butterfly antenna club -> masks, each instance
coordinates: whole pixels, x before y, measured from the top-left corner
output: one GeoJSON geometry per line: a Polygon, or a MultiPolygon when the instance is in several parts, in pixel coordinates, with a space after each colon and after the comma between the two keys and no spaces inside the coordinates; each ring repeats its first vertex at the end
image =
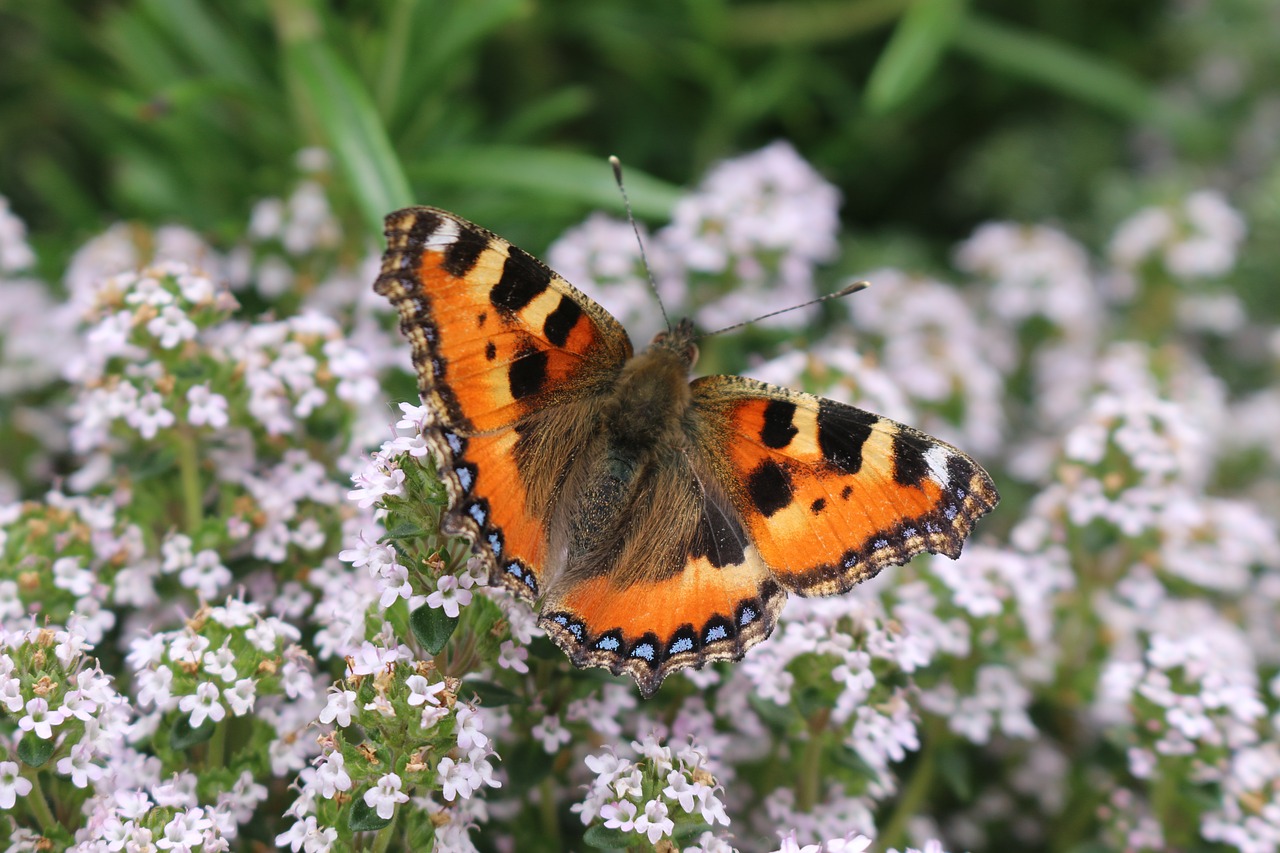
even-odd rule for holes
{"type": "Polygon", "coordinates": [[[663,316],[664,323],[669,333],[672,327],[651,269],[647,259],[643,242],[633,215],[628,196],[624,185],[621,161],[617,156],[611,155],[609,161],[614,173],[615,180],[623,199],[627,216],[638,244],[641,258],[651,288],[654,293],[663,316]]]}
{"type": "Polygon", "coordinates": [[[698,335],[696,339],[704,338],[734,330],[760,321],[772,317],[815,304],[844,297],[864,290],[870,286],[870,282],[859,280],[849,284],[838,291],[786,308],[775,311],[710,332],[698,335]]]}

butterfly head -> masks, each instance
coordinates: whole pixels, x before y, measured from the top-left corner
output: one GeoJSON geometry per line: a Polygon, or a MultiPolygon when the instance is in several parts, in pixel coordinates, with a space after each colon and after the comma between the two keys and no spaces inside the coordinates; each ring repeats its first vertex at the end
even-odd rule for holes
{"type": "Polygon", "coordinates": [[[660,332],[654,337],[649,347],[650,351],[667,351],[676,354],[684,365],[688,368],[692,368],[696,362],[700,351],[694,341],[694,327],[691,319],[686,318],[677,322],[674,328],[660,332]]]}

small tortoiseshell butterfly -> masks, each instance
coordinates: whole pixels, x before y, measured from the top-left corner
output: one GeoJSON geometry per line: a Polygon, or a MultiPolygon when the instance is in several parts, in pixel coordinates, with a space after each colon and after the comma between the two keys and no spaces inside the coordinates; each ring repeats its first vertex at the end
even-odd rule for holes
{"type": "Polygon", "coordinates": [[[541,262],[492,233],[443,210],[414,206],[386,218],[387,248],[375,289],[394,303],[412,350],[422,398],[432,416],[425,434],[450,498],[442,530],[469,538],[494,581],[541,605],[539,623],[577,666],[626,671],[648,697],[673,670],[736,658],[771,634],[787,595],[835,595],[925,550],[956,558],[975,521],[995,506],[999,497],[989,474],[960,450],[914,429],[839,402],[737,376],[688,377],[697,355],[691,322],[684,319],[637,356],[620,322],[541,262]]]}

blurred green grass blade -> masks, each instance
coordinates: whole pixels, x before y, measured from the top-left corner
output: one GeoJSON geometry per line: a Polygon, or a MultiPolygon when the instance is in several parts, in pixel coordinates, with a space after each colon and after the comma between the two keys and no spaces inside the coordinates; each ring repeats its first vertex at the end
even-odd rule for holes
{"type": "Polygon", "coordinates": [[[380,233],[385,214],[412,203],[412,194],[379,116],[366,90],[344,62],[319,37],[293,31],[285,33],[285,63],[297,86],[301,100],[323,143],[332,153],[364,218],[374,233],[380,233]]]}
{"type": "Polygon", "coordinates": [[[965,13],[965,0],[915,0],[907,10],[873,69],[866,87],[865,103],[869,114],[878,115],[889,113],[907,101],[929,77],[949,45],[965,13]]]}
{"type": "Polygon", "coordinates": [[[397,128],[409,122],[423,100],[437,100],[447,93],[447,84],[474,59],[467,54],[480,42],[507,23],[531,12],[531,4],[526,0],[470,0],[464,3],[453,0],[417,0],[394,7],[391,14],[393,23],[378,78],[378,101],[389,126],[397,128]]]}
{"type": "Polygon", "coordinates": [[[900,17],[911,4],[913,0],[832,0],[810,1],[804,2],[755,3],[729,7],[726,11],[726,37],[729,42],[744,45],[807,44],[845,40],[885,25],[900,17]]]}
{"type": "MultiPolygon", "coordinates": [[[[622,201],[606,158],[568,152],[511,146],[469,146],[437,154],[415,165],[412,172],[415,183],[525,191],[534,195],[574,200],[591,207],[622,211],[622,201]]],[[[680,188],[624,165],[626,185],[636,217],[661,219],[668,217],[681,192],[680,188]]]]}
{"type": "Polygon", "coordinates": [[[1052,39],[1003,25],[975,15],[967,15],[957,28],[954,40],[955,48],[987,65],[1055,90],[1063,94],[1092,104],[1129,120],[1150,120],[1160,113],[1157,100],[1149,87],[1126,70],[1099,58],[1052,39]]]}
{"type": "Polygon", "coordinates": [[[146,0],[143,4],[147,12],[167,33],[183,54],[192,58],[202,72],[219,77],[245,87],[264,86],[263,77],[253,55],[243,47],[244,37],[238,37],[212,16],[201,0],[146,0]]]}

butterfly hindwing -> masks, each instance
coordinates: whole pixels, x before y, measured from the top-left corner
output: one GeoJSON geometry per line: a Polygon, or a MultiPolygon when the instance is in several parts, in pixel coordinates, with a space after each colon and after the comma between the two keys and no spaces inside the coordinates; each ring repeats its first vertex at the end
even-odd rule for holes
{"type": "Polygon", "coordinates": [[[451,500],[442,524],[447,534],[467,536],[488,565],[492,576],[528,599],[536,596],[547,556],[547,509],[564,453],[570,452],[575,427],[569,426],[551,439],[544,433],[558,424],[577,424],[592,395],[609,387],[633,349],[623,329],[607,312],[531,256],[488,231],[442,210],[418,206],[391,214],[386,221],[387,249],[375,290],[390,299],[400,315],[401,330],[411,344],[421,395],[432,416],[425,432],[451,500]]]}
{"type": "Polygon", "coordinates": [[[771,633],[786,596],[755,549],[728,500],[709,479],[693,469],[686,455],[673,451],[658,458],[649,470],[601,499],[610,505],[596,508],[590,496],[575,511],[584,518],[606,518],[599,538],[606,548],[568,546],[567,561],[546,592],[540,624],[579,667],[602,667],[632,675],[643,695],[651,696],[670,672],[716,660],[736,660],[771,633]]]}
{"type": "Polygon", "coordinates": [[[761,557],[784,589],[803,595],[835,595],[878,573],[884,566],[902,563],[924,550],[956,557],[975,520],[994,507],[999,498],[989,474],[959,450],[909,427],[841,403],[736,376],[708,376],[692,382],[695,415],[692,442],[727,491],[761,557]]]}

